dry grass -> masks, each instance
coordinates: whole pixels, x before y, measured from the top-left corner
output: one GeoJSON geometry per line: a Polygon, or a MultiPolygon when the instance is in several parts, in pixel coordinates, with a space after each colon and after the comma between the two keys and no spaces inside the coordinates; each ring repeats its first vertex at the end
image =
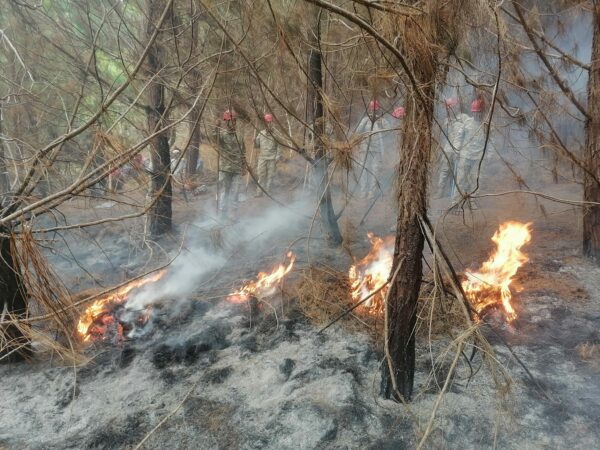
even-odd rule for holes
{"type": "MultiPolygon", "coordinates": [[[[299,305],[303,314],[316,324],[320,326],[325,326],[335,319],[354,304],[350,294],[350,287],[347,274],[329,267],[319,266],[312,266],[301,272],[300,279],[295,288],[295,294],[298,299],[299,305]]],[[[378,317],[363,312],[358,308],[339,321],[341,325],[353,331],[363,331],[367,329],[374,337],[381,336],[383,321],[378,317]]]]}
{"type": "MultiPolygon", "coordinates": [[[[347,274],[329,267],[319,266],[312,266],[301,272],[299,281],[295,287],[292,294],[297,297],[302,313],[318,326],[325,326],[354,305],[350,292],[350,287],[347,274]]],[[[444,300],[433,294],[432,284],[424,283],[419,301],[417,332],[419,339],[429,339],[447,336],[464,328],[464,316],[457,301],[450,299],[444,300]]],[[[363,308],[359,307],[338,322],[351,331],[368,331],[377,341],[381,341],[383,334],[383,316],[377,315],[368,312],[363,308]]]]}
{"type": "Polygon", "coordinates": [[[85,359],[77,341],[73,336],[78,315],[76,310],[73,306],[73,299],[66,288],[53,271],[37,245],[29,230],[25,229],[19,235],[12,235],[13,254],[15,259],[15,267],[20,267],[22,284],[25,295],[28,300],[28,313],[30,317],[18,317],[13,315],[5,314],[2,321],[6,322],[7,326],[0,327],[0,346],[14,349],[32,343],[41,350],[53,353],[66,362],[74,364],[84,363],[85,359]],[[17,328],[23,336],[22,342],[12,342],[9,332],[11,325],[17,328]]]}
{"type": "Polygon", "coordinates": [[[448,335],[459,330],[464,329],[465,323],[465,318],[458,301],[453,298],[442,298],[435,291],[431,282],[426,282],[422,284],[419,300],[417,316],[417,335],[420,337],[433,337],[437,336],[448,335]]]}

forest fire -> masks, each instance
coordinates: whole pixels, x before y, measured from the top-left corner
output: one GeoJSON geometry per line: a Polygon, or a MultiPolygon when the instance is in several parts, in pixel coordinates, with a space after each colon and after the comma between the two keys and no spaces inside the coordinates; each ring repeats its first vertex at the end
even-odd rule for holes
{"type": "Polygon", "coordinates": [[[528,257],[521,251],[521,247],[531,240],[530,223],[525,224],[509,221],[502,224],[491,239],[497,246],[496,250],[477,272],[465,272],[466,279],[461,283],[467,298],[475,310],[480,313],[486,309],[501,304],[506,317],[509,322],[515,319],[517,315],[511,304],[511,294],[510,285],[514,276],[520,267],[528,261],[528,257]]]}
{"type": "Polygon", "coordinates": [[[241,303],[247,301],[253,297],[259,297],[268,296],[273,294],[279,282],[292,270],[296,257],[292,252],[288,252],[286,258],[289,260],[287,265],[281,263],[277,265],[269,272],[259,272],[256,279],[245,284],[242,288],[228,296],[228,300],[234,303],[241,303]]]}
{"type": "MultiPolygon", "coordinates": [[[[77,327],[77,332],[84,342],[88,342],[107,339],[109,334],[113,334],[116,340],[122,340],[124,335],[123,323],[119,320],[119,315],[125,312],[124,306],[129,299],[129,295],[132,290],[138,289],[148,284],[156,282],[166,274],[166,270],[163,270],[151,276],[136,280],[123,286],[113,293],[97,300],[85,310],[79,319],[77,327]]],[[[135,315],[127,314],[128,320],[134,322],[131,326],[137,326],[144,325],[150,317],[151,308],[150,306],[135,315]]]]}
{"type": "MultiPolygon", "coordinates": [[[[368,238],[371,243],[371,249],[365,257],[350,267],[348,275],[350,280],[352,297],[354,301],[359,301],[367,297],[378,289],[382,287],[387,281],[391,271],[393,260],[393,254],[394,236],[389,236],[385,238],[380,238],[368,232],[368,238]]],[[[384,302],[387,292],[387,287],[385,287],[359,307],[364,311],[375,314],[380,314],[383,310],[384,302]]]]}

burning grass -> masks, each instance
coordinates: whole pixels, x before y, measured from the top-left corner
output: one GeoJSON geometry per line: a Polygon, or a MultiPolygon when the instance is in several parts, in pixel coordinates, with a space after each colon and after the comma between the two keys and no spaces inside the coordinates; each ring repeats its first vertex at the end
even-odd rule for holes
{"type": "MultiPolygon", "coordinates": [[[[95,301],[83,312],[78,321],[77,330],[82,340],[86,342],[105,339],[110,328],[115,328],[118,341],[124,339],[124,329],[115,312],[117,307],[125,305],[129,299],[130,292],[140,288],[148,284],[154,283],[159,280],[166,274],[166,270],[162,270],[150,276],[133,281],[123,286],[114,292],[107,295],[95,301]]],[[[147,321],[149,317],[151,309],[147,307],[136,319],[147,321]]]]}
{"type": "Polygon", "coordinates": [[[506,319],[510,322],[516,318],[517,314],[511,304],[512,295],[510,288],[513,278],[521,266],[530,260],[520,249],[531,240],[530,224],[509,221],[502,224],[491,239],[497,246],[496,250],[482,266],[478,271],[469,271],[465,273],[466,278],[461,285],[470,303],[479,314],[490,307],[501,303],[506,319]]]}
{"type": "MultiPolygon", "coordinates": [[[[351,282],[347,274],[330,267],[318,266],[312,266],[302,271],[294,293],[297,298],[302,313],[314,323],[319,326],[326,326],[357,303],[352,296],[351,282]]],[[[417,331],[419,338],[435,337],[447,334],[464,326],[464,316],[457,301],[453,298],[443,299],[434,293],[434,285],[430,282],[423,283],[419,301],[417,331]]],[[[382,314],[374,314],[370,308],[363,308],[359,307],[339,321],[342,325],[352,331],[367,331],[378,341],[382,341],[384,321],[382,314]]]]}
{"type": "Polygon", "coordinates": [[[284,278],[292,269],[295,263],[296,257],[292,252],[288,252],[286,256],[286,262],[277,265],[269,272],[259,272],[255,280],[250,281],[245,284],[238,290],[232,293],[228,296],[228,300],[234,303],[240,303],[245,302],[254,297],[258,298],[263,297],[267,297],[273,294],[277,289],[284,278]]]}

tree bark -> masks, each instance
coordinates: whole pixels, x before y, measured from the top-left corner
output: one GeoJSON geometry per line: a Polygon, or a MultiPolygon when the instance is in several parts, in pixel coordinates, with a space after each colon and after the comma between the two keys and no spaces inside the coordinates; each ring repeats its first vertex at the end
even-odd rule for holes
{"type": "MultiPolygon", "coordinates": [[[[8,193],[10,188],[10,184],[8,174],[8,170],[6,162],[6,146],[3,139],[0,139],[0,207],[3,203],[4,198],[8,193]]],[[[4,120],[2,108],[0,103],[0,135],[4,134],[3,133],[3,120],[4,120]]]]}
{"type": "MultiPolygon", "coordinates": [[[[0,315],[4,320],[8,320],[11,316],[14,318],[25,318],[27,314],[27,305],[21,280],[21,272],[13,256],[14,246],[10,239],[8,229],[2,228],[0,232],[3,236],[0,236],[0,291],[2,294],[0,297],[0,315]]],[[[7,342],[0,341],[0,362],[13,362],[23,360],[32,354],[31,346],[28,338],[13,324],[4,326],[6,327],[0,332],[7,342]]]]}
{"type": "Polygon", "coordinates": [[[201,141],[201,129],[199,117],[202,113],[202,109],[201,106],[196,106],[192,113],[192,120],[194,121],[191,125],[191,131],[190,129],[191,136],[189,146],[187,150],[187,155],[186,174],[189,176],[195,175],[197,171],[196,170],[199,158],[201,141]],[[193,125],[197,120],[196,126],[193,125]]]}
{"type": "MultiPolygon", "coordinates": [[[[149,212],[149,229],[151,237],[157,237],[171,231],[172,227],[172,202],[171,164],[169,138],[167,131],[158,135],[151,140],[152,179],[151,190],[153,196],[156,200],[149,212]]],[[[164,126],[166,121],[165,112],[165,86],[160,82],[160,77],[156,77],[151,83],[148,89],[149,95],[149,106],[147,116],[148,128],[150,133],[164,126]]],[[[157,74],[164,65],[164,59],[160,41],[157,37],[147,56],[147,68],[150,76],[157,74]]],[[[146,33],[148,39],[152,36],[156,23],[164,9],[165,5],[164,0],[148,0],[149,12],[146,33]]],[[[170,23],[168,16],[164,23],[170,23]]]]}
{"type": "MultiPolygon", "coordinates": [[[[591,67],[589,73],[588,88],[587,92],[588,98],[587,104],[589,116],[586,127],[585,166],[592,173],[584,172],[584,200],[591,202],[600,202],[600,186],[591,174],[595,175],[596,180],[600,178],[600,4],[594,1],[593,8],[593,37],[591,61],[591,67]]],[[[584,255],[596,261],[600,261],[600,206],[587,206],[583,214],[583,247],[584,255]]]]}
{"type": "Polygon", "coordinates": [[[316,10],[316,23],[314,31],[309,33],[308,42],[311,47],[308,60],[308,71],[309,75],[308,96],[309,117],[311,117],[314,136],[316,162],[313,168],[318,183],[319,207],[321,222],[330,245],[337,246],[341,244],[342,237],[333,207],[329,182],[330,182],[328,170],[329,162],[323,139],[325,128],[325,121],[323,107],[322,55],[320,49],[320,8],[316,10]]]}
{"type": "MultiPolygon", "coordinates": [[[[420,217],[424,217],[426,213],[428,170],[432,147],[431,130],[434,107],[435,85],[437,67],[434,52],[426,45],[408,40],[403,47],[413,49],[408,55],[407,61],[419,87],[419,92],[415,91],[414,86],[410,85],[407,101],[407,113],[405,118],[398,170],[398,207],[397,228],[392,273],[398,272],[390,287],[387,307],[387,332],[386,353],[389,357],[387,362],[382,365],[382,376],[381,393],[385,398],[397,397],[393,384],[406,402],[412,398],[415,364],[415,332],[417,305],[421,285],[424,238],[420,225],[420,217]]],[[[426,41],[420,30],[433,28],[427,24],[420,24],[420,28],[409,29],[404,32],[415,40],[419,37],[426,41]]]]}

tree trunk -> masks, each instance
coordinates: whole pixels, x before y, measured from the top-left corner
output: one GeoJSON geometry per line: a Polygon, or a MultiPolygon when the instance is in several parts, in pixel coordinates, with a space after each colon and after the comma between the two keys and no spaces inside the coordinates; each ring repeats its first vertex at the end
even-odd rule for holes
{"type": "Polygon", "coordinates": [[[187,155],[186,174],[189,176],[195,175],[197,171],[196,170],[199,158],[201,141],[201,132],[199,116],[202,114],[202,109],[200,106],[196,106],[192,112],[192,120],[191,127],[194,127],[190,130],[191,136],[189,146],[187,150],[187,155]],[[197,126],[193,126],[195,122],[197,126]]]}
{"type": "Polygon", "coordinates": [[[308,96],[312,101],[308,101],[309,115],[312,119],[312,125],[314,134],[315,152],[316,163],[313,169],[319,184],[318,193],[320,201],[319,206],[321,221],[330,245],[337,246],[341,244],[342,238],[335,213],[333,209],[331,194],[329,184],[330,180],[328,170],[329,162],[324,144],[323,137],[325,129],[325,121],[323,107],[322,55],[319,49],[320,41],[320,9],[316,9],[316,23],[314,32],[309,34],[309,43],[311,47],[309,55],[308,67],[309,77],[308,96]]]}
{"type": "MultiPolygon", "coordinates": [[[[14,247],[9,236],[9,231],[6,229],[0,229],[0,233],[5,236],[0,236],[0,291],[2,294],[0,297],[0,317],[0,321],[4,320],[8,320],[11,316],[15,318],[24,318],[27,314],[27,305],[21,280],[21,272],[13,257],[14,247]]],[[[14,325],[7,325],[4,329],[0,330],[1,335],[6,339],[6,342],[0,340],[0,362],[12,362],[22,360],[32,354],[31,346],[27,337],[14,325]]]]}
{"type": "MultiPolygon", "coordinates": [[[[596,179],[600,178],[600,4],[594,1],[593,8],[593,37],[591,61],[591,67],[589,72],[588,89],[587,93],[588,97],[587,105],[590,118],[586,125],[585,165],[590,172],[595,175],[596,179]]],[[[583,214],[583,250],[585,255],[600,262],[600,206],[587,206],[583,214]]],[[[590,174],[584,172],[584,200],[591,202],[600,202],[600,187],[590,174]]]]}
{"type": "MultiPolygon", "coordinates": [[[[156,237],[171,231],[172,227],[172,206],[171,202],[172,196],[170,148],[168,132],[162,132],[151,140],[152,178],[151,188],[153,196],[156,200],[149,213],[149,227],[150,235],[156,237]]],[[[156,77],[151,83],[148,89],[149,95],[149,104],[147,119],[149,132],[153,133],[164,126],[166,122],[165,111],[165,86],[160,82],[160,77],[156,77]]],[[[157,74],[165,63],[162,56],[161,44],[158,37],[147,55],[147,68],[150,76],[157,74]]],[[[164,0],[148,0],[149,12],[146,34],[149,40],[155,29],[155,23],[164,9],[164,0]]],[[[164,23],[170,23],[168,16],[164,23]]]]}
{"type": "MultiPolygon", "coordinates": [[[[0,207],[3,203],[4,197],[8,194],[10,187],[8,173],[8,169],[6,163],[6,146],[3,139],[0,139],[0,207]]],[[[4,134],[3,133],[3,112],[0,104],[0,135],[4,134]]]]}
{"type": "MultiPolygon", "coordinates": [[[[387,307],[387,352],[390,358],[382,366],[382,378],[381,393],[386,398],[397,397],[394,388],[394,382],[402,398],[407,401],[412,398],[415,363],[415,332],[417,305],[421,285],[424,238],[419,221],[426,213],[428,170],[432,147],[431,130],[434,106],[436,72],[437,68],[434,54],[427,45],[409,40],[403,44],[405,48],[412,48],[407,61],[419,87],[418,93],[410,83],[409,96],[406,101],[407,113],[405,118],[398,170],[398,207],[397,228],[392,273],[398,273],[390,287],[387,307]]],[[[405,39],[426,39],[422,34],[421,29],[433,29],[427,24],[420,24],[406,30],[405,39]]]]}

